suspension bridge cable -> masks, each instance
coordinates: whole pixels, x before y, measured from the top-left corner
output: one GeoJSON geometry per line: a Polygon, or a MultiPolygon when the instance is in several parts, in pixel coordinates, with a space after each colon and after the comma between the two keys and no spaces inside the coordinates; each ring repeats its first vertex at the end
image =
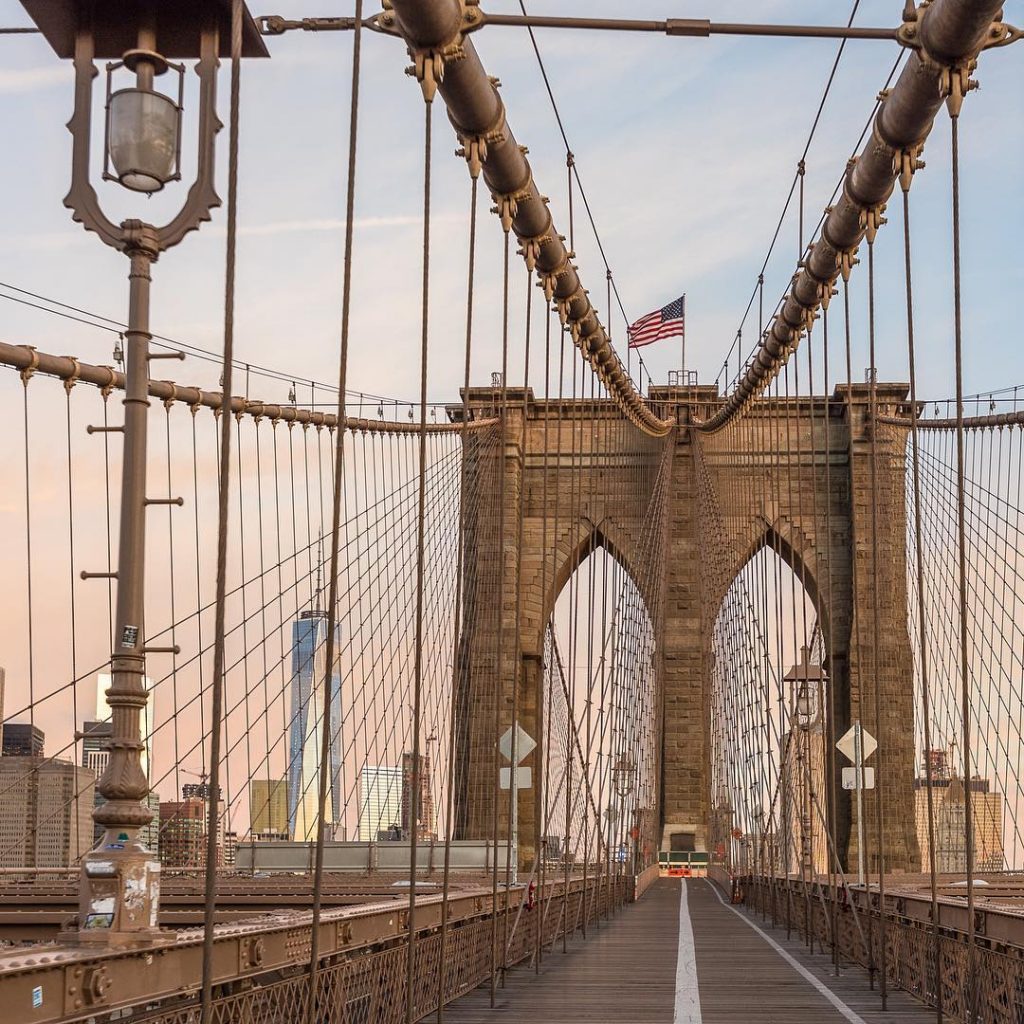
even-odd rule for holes
{"type": "MultiPolygon", "coordinates": [[[[204,925],[202,956],[202,980],[200,1011],[202,1024],[210,1024],[213,1017],[213,957],[215,906],[221,737],[224,682],[228,525],[231,460],[231,416],[225,411],[221,418],[219,463],[220,481],[217,548],[215,634],[211,713],[210,756],[210,798],[207,826],[204,925]]],[[[233,374],[235,275],[236,260],[240,82],[243,17],[242,0],[232,0],[230,49],[231,55],[226,267],[224,319],[223,375],[225,393],[230,395],[233,374]]]]}
{"type": "MultiPolygon", "coordinates": [[[[0,280],[0,287],[62,308],[55,309],[0,292],[0,298],[120,336],[128,328],[125,323],[17,286],[0,280]]],[[[159,334],[152,334],[152,343],[160,348],[181,350],[199,360],[218,364],[222,363],[222,355],[187,342],[159,334]]],[[[236,360],[234,364],[235,369],[251,371],[270,380],[293,385],[297,382],[294,374],[253,363],[236,360]]],[[[348,403],[350,408],[353,404],[362,406],[365,398],[370,404],[390,403],[405,406],[413,405],[412,401],[365,392],[353,392],[348,394],[361,399],[359,403],[348,403]]],[[[309,381],[311,385],[333,391],[330,385],[309,381]]]]}
{"type": "MultiPolygon", "coordinates": [[[[933,772],[931,753],[932,747],[928,652],[926,638],[926,613],[925,609],[921,497],[920,441],[918,427],[918,414],[912,273],[909,189],[913,172],[913,166],[901,177],[904,247],[904,277],[906,308],[906,323],[911,426],[911,468],[912,472],[914,559],[918,629],[918,669],[921,681],[921,718],[923,731],[928,850],[928,869],[932,916],[932,933],[935,962],[939,962],[941,954],[941,937],[939,929],[933,772]]],[[[942,985],[935,985],[936,1021],[941,1024],[944,1018],[942,985]]]]}
{"type": "MultiPolygon", "coordinates": [[[[737,334],[739,339],[755,299],[763,290],[763,277],[773,253],[798,185],[801,193],[801,209],[803,201],[803,167],[810,149],[845,50],[847,39],[843,38],[840,42],[805,143],[783,207],[757,277],[757,281],[740,322],[737,334]]],[[[846,27],[852,26],[860,4],[860,0],[854,0],[846,27]]],[[[803,235],[801,214],[800,244],[798,258],[803,254],[803,235]]],[[[763,330],[763,316],[760,316],[759,336],[763,330]]],[[[729,351],[728,359],[736,343],[734,342],[729,351]]]]}
{"type": "MultiPolygon", "coordinates": [[[[333,749],[332,715],[334,700],[335,650],[338,601],[339,552],[345,460],[345,430],[338,429],[335,433],[326,646],[323,685],[323,717],[318,782],[318,811],[317,815],[308,995],[306,1007],[309,1024],[314,1024],[317,1018],[316,982],[319,965],[319,942],[324,864],[325,823],[328,780],[328,765],[333,749]]],[[[346,209],[336,418],[339,425],[348,417],[346,407],[350,320],[354,214],[362,33],[362,0],[356,0],[352,55],[352,75],[349,120],[348,161],[346,175],[346,209]]],[[[336,784],[332,788],[332,798],[337,801],[336,784]]]]}
{"type": "MultiPolygon", "coordinates": [[[[818,236],[827,216],[827,212],[838,196],[846,177],[845,167],[809,240],[809,244],[814,242],[818,236]]],[[[851,152],[851,159],[856,155],[871,128],[882,101],[878,98],[851,152]]],[[[742,337],[742,329],[755,299],[763,294],[763,268],[758,277],[743,315],[737,337],[742,337]]],[[[906,50],[901,50],[888,75],[879,95],[885,94],[906,56],[906,50]]],[[[776,243],[785,217],[785,209],[777,227],[765,264],[765,268],[776,243]]],[[[748,354],[748,363],[760,345],[760,337],[748,354]]],[[[777,315],[782,306],[785,296],[781,296],[775,307],[773,315],[777,315]]],[[[787,203],[791,202],[798,175],[794,175],[794,183],[787,203]]],[[[727,354],[726,366],[736,344],[735,339],[727,354]]],[[[760,318],[762,322],[761,332],[762,336],[765,328],[763,314],[760,318]]],[[[742,367],[734,380],[738,380],[742,374],[742,367]]]]}
{"type": "MultiPolygon", "coordinates": [[[[574,158],[570,167],[586,211],[591,228],[606,270],[607,279],[614,294],[625,325],[628,327],[631,321],[627,315],[610,267],[608,259],[585,191],[574,158]]],[[[555,118],[568,156],[572,156],[572,151],[544,62],[539,49],[533,27],[528,25],[527,29],[555,118]]],[[[523,16],[527,16],[524,0],[518,0],[523,16]]],[[[570,241],[570,249],[575,248],[570,241]]],[[[609,308],[609,321],[612,314],[609,308]]]]}

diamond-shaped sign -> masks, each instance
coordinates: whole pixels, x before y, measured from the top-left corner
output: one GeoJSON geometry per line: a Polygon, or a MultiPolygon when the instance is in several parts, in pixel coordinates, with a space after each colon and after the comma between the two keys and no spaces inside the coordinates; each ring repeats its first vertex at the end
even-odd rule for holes
{"type": "MultiPolygon", "coordinates": [[[[841,752],[851,761],[856,761],[856,745],[855,741],[856,727],[852,727],[836,742],[836,748],[841,752]]],[[[860,732],[861,760],[866,760],[874,753],[878,745],[876,740],[861,726],[860,732]]]]}
{"type": "MultiPolygon", "coordinates": [[[[515,730],[516,740],[515,744],[516,764],[518,764],[536,748],[536,742],[516,723],[515,730]]],[[[513,752],[513,739],[514,731],[511,726],[503,735],[499,742],[499,748],[502,754],[507,760],[511,761],[513,752]]]]}

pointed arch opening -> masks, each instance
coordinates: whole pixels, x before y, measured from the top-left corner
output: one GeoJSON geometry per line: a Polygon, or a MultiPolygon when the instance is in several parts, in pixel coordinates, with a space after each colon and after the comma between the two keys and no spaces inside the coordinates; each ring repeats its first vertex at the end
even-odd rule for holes
{"type": "Polygon", "coordinates": [[[549,757],[541,788],[546,857],[571,865],[603,863],[608,870],[631,870],[653,833],[657,804],[657,705],[658,671],[654,624],[642,588],[631,572],[621,549],[605,532],[594,529],[572,547],[555,582],[544,629],[543,650],[543,720],[549,757]]]}
{"type": "Polygon", "coordinates": [[[819,589],[795,546],[769,529],[753,547],[720,602],[711,635],[709,657],[710,807],[713,856],[736,870],[827,873],[830,858],[828,838],[828,737],[832,698],[829,686],[827,625],[819,616],[819,589]]]}

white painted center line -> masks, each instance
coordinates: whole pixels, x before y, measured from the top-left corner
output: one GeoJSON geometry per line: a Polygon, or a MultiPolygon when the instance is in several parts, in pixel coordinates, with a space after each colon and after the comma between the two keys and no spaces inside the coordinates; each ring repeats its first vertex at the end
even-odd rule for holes
{"type": "Polygon", "coordinates": [[[677,962],[673,1024],[702,1024],[694,939],[687,901],[687,880],[680,879],[680,901],[677,962]]]}
{"type": "MultiPolygon", "coordinates": [[[[827,986],[749,918],[724,900],[713,882],[706,880],[720,902],[756,932],[795,970],[835,1007],[838,1012],[851,1024],[868,1024],[865,1020],[848,1006],[827,986]]],[[[678,1005],[678,989],[677,991],[677,1007],[678,1005]]]]}

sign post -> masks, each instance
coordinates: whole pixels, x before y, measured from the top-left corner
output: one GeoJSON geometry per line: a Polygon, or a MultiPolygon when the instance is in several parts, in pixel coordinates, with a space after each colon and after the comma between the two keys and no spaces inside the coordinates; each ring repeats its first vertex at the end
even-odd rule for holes
{"type": "Polygon", "coordinates": [[[511,788],[510,803],[510,841],[516,852],[515,862],[512,866],[512,883],[517,882],[518,856],[518,792],[520,788],[528,789],[532,787],[532,771],[527,768],[520,768],[519,763],[529,755],[536,746],[536,742],[516,722],[503,734],[499,742],[499,750],[510,763],[510,768],[500,768],[500,788],[511,788]],[[506,776],[509,783],[506,787],[506,776]]]}
{"type": "Polygon", "coordinates": [[[870,785],[866,785],[864,761],[872,755],[877,748],[877,742],[862,726],[859,718],[836,744],[837,749],[854,762],[854,786],[848,788],[855,789],[858,830],[858,882],[862,887],[865,883],[865,830],[863,808],[863,789],[874,788],[873,771],[870,781],[870,785]]]}

